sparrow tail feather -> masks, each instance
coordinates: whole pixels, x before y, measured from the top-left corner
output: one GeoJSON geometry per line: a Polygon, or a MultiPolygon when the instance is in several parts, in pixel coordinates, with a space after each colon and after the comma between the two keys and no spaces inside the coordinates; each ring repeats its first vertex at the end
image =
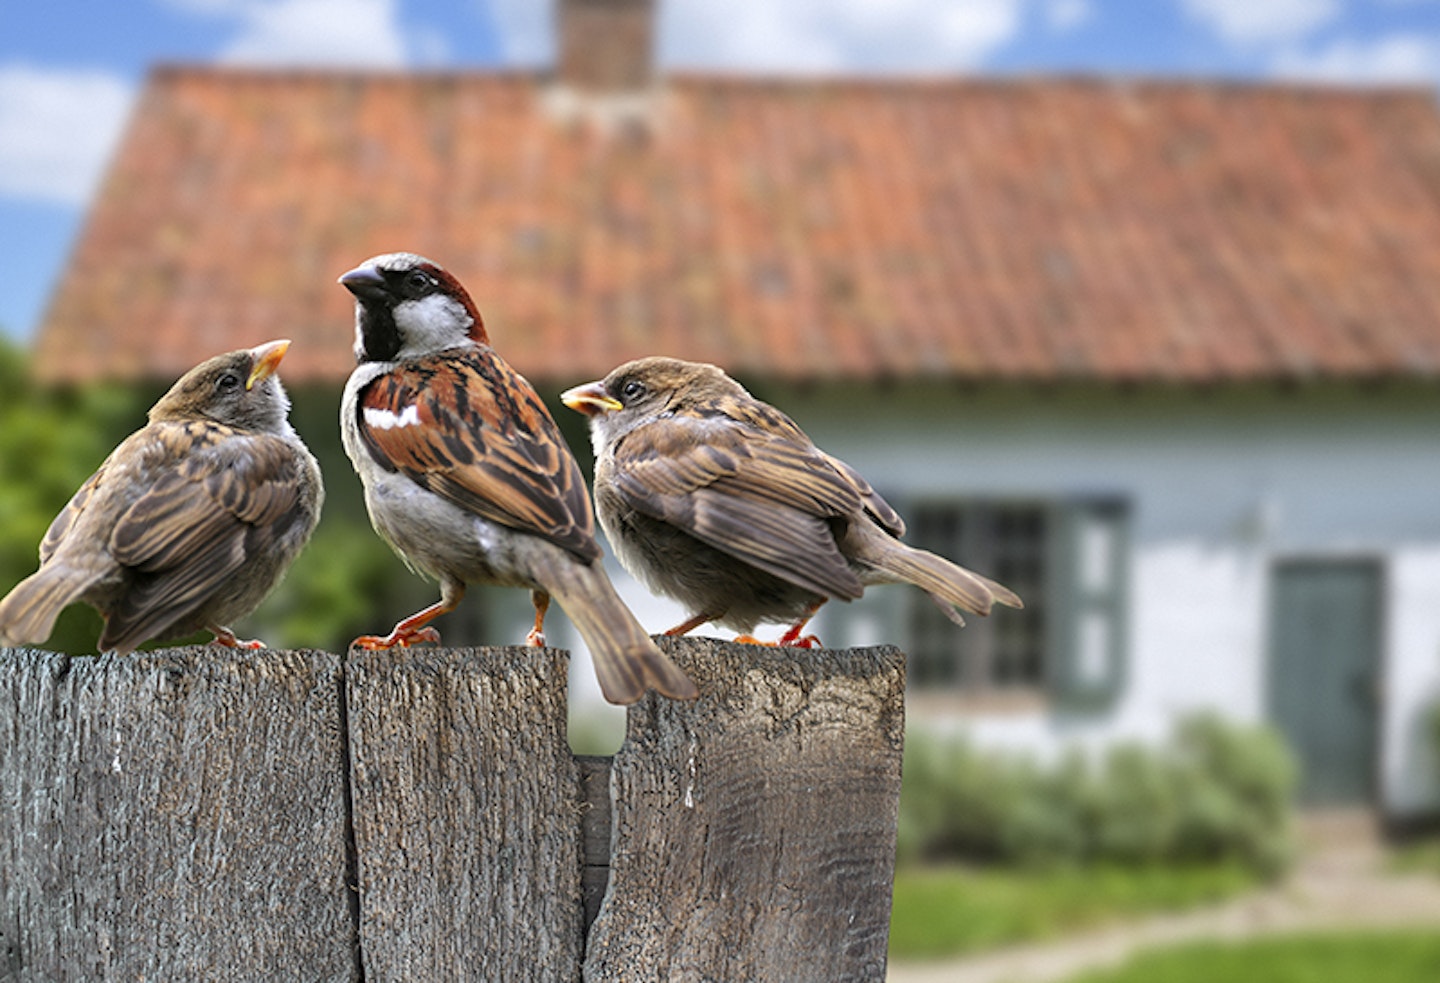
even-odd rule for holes
{"type": "Polygon", "coordinates": [[[32,645],[42,643],[50,636],[57,618],[63,609],[81,596],[94,580],[93,574],[58,565],[45,567],[18,584],[0,603],[0,645],[32,645]]]}
{"type": "Polygon", "coordinates": [[[872,528],[858,534],[852,532],[847,543],[847,553],[892,580],[911,584],[925,591],[951,620],[963,626],[964,621],[956,609],[986,616],[995,602],[1014,608],[1023,608],[1023,602],[1014,592],[995,581],[966,569],[940,556],[905,544],[872,528]]]}
{"type": "Polygon", "coordinates": [[[634,703],[650,688],[672,699],[693,699],[699,694],[695,685],[657,646],[621,599],[599,562],[586,565],[572,559],[564,564],[552,564],[543,585],[570,617],[591,652],[602,693],[608,702],[621,705],[634,703]]]}

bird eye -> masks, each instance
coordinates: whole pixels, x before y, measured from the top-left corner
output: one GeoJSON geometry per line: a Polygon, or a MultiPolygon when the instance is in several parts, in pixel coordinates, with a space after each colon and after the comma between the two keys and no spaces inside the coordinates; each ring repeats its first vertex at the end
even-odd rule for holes
{"type": "Polygon", "coordinates": [[[625,383],[622,389],[622,396],[628,402],[636,400],[643,396],[646,392],[646,388],[644,384],[637,380],[631,380],[625,383]]]}
{"type": "Polygon", "coordinates": [[[215,385],[217,390],[223,392],[231,392],[239,388],[241,381],[239,377],[235,373],[229,372],[225,372],[216,379],[215,385]]]}
{"type": "Polygon", "coordinates": [[[416,294],[424,292],[433,286],[435,282],[433,277],[421,270],[416,269],[410,272],[405,279],[405,283],[410,292],[416,294]]]}

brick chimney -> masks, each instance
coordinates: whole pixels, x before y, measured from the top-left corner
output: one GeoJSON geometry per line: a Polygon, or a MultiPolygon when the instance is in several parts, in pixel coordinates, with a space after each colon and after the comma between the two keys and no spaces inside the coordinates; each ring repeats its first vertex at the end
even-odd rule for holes
{"type": "Polygon", "coordinates": [[[646,91],[653,81],[653,45],[655,0],[557,0],[558,68],[556,82],[578,93],[597,95],[616,95],[646,91]]]}

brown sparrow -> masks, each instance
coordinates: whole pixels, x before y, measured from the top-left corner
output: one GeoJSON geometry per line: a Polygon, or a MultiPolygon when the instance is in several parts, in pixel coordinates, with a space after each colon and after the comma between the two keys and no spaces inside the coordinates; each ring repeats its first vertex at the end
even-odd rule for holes
{"type": "Polygon", "coordinates": [[[396,253],[374,257],[339,278],[356,297],[356,367],[345,388],[341,412],[343,444],[364,486],[367,507],[376,531],[416,572],[440,582],[440,601],[399,622],[387,637],[364,636],[353,643],[363,648],[384,648],[440,639],[429,621],[457,607],[469,583],[529,587],[537,614],[527,643],[544,645],[543,621],[551,596],[560,602],[592,652],[602,692],[611,703],[632,703],[649,687],[678,700],[697,696],[695,685],[656,646],[614,590],[601,561],[590,503],[579,468],[539,396],[491,347],[480,316],[465,288],[446,270],[415,254],[396,253]]]}
{"type": "Polygon", "coordinates": [[[790,623],[779,645],[818,645],[818,640],[801,632],[828,598],[858,599],[868,584],[909,582],[927,592],[953,622],[964,624],[956,608],[983,615],[997,602],[1019,608],[1022,601],[1009,589],[938,556],[901,543],[905,523],[854,469],[819,450],[787,415],[755,398],[716,366],[654,357],[625,363],[602,380],[564,392],[563,403],[589,417],[596,458],[595,493],[600,522],[624,567],[656,592],[681,601],[693,615],[666,633],[678,636],[710,621],[749,633],[761,622],[790,623]]]}
{"type": "Polygon", "coordinates": [[[47,639],[62,608],[81,600],[98,609],[105,619],[99,650],[128,653],[144,642],[210,630],[219,645],[261,648],[261,642],[240,642],[227,625],[253,611],[273,588],[308,541],[318,521],[324,495],[319,467],[288,421],[289,401],[275,372],[291,342],[278,341],[212,358],[188,372],[149,410],[147,425],[119,444],[52,523],[40,546],[40,570],[16,586],[0,603],[0,644],[37,644],[47,639]]]}

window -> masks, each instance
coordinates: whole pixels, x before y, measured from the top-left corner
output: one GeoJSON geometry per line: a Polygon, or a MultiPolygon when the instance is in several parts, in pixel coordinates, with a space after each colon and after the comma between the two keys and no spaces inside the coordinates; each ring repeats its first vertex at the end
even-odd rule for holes
{"type": "Polygon", "coordinates": [[[1127,507],[1116,499],[1089,499],[1056,503],[1031,503],[975,501],[921,503],[908,509],[910,543],[948,557],[1015,590],[1026,604],[1021,610],[998,607],[990,617],[966,616],[967,626],[958,630],[926,595],[912,591],[906,596],[910,685],[933,692],[949,689],[969,694],[1040,691],[1078,705],[1107,703],[1121,683],[1123,636],[1122,605],[1127,507]]]}
{"type": "Polygon", "coordinates": [[[910,509],[908,541],[1004,583],[1021,596],[1027,607],[1018,611],[1006,610],[1003,617],[984,618],[966,615],[967,626],[959,631],[926,594],[910,591],[910,679],[920,687],[954,686],[970,690],[1043,686],[1046,613],[1044,586],[1047,515],[1043,507],[1023,505],[992,505],[976,503],[964,505],[932,504],[910,509]]]}

